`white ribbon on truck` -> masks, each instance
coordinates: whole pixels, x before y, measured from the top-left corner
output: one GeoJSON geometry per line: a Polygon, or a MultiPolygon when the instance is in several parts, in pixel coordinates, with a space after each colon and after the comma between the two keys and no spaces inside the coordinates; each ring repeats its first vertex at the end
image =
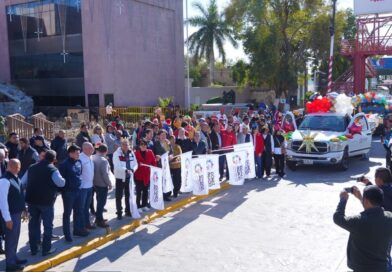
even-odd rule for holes
{"type": "Polygon", "coordinates": [[[173,191],[174,188],[172,179],[170,171],[169,158],[169,153],[167,152],[161,156],[162,174],[163,192],[166,193],[173,191]]]}
{"type": "Polygon", "coordinates": [[[243,185],[245,180],[245,172],[246,152],[244,151],[240,151],[238,152],[231,152],[226,154],[226,160],[228,165],[229,173],[229,184],[234,185],[243,185]]]}
{"type": "Polygon", "coordinates": [[[182,182],[181,183],[181,187],[180,191],[182,192],[186,192],[187,193],[192,192],[193,188],[192,175],[192,151],[191,151],[181,154],[181,178],[182,182]]]}
{"type": "Polygon", "coordinates": [[[196,158],[192,159],[192,169],[193,189],[193,194],[196,195],[207,195],[209,192],[208,184],[207,171],[206,161],[205,158],[201,157],[202,158],[196,158]]]}
{"type": "Polygon", "coordinates": [[[163,172],[161,168],[154,167],[150,167],[150,191],[149,198],[151,207],[158,210],[163,210],[164,208],[163,192],[162,187],[163,189],[162,180],[162,172],[163,172]]]}
{"type": "Polygon", "coordinates": [[[254,147],[253,143],[249,142],[250,143],[246,143],[234,145],[234,151],[237,152],[244,151],[246,152],[245,169],[245,178],[248,179],[252,179],[256,177],[255,166],[255,162],[254,147]]]}

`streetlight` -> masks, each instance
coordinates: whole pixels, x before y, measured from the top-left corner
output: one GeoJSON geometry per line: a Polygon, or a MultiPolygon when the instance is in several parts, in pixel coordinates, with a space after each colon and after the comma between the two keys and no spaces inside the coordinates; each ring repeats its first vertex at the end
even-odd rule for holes
{"type": "Polygon", "coordinates": [[[334,48],[335,24],[336,4],[337,0],[332,0],[333,5],[332,14],[329,30],[331,38],[330,45],[329,65],[328,74],[328,84],[327,91],[328,93],[332,91],[332,84],[333,62],[334,48]]]}

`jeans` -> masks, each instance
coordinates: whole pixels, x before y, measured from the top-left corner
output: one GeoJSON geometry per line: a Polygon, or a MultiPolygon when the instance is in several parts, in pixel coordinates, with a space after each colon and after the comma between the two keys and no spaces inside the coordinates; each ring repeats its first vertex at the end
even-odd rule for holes
{"type": "Polygon", "coordinates": [[[103,215],[103,211],[107,201],[108,189],[107,187],[101,187],[95,186],[96,198],[97,203],[96,216],[96,220],[97,222],[101,222],[104,220],[103,215]]]}
{"type": "Polygon", "coordinates": [[[261,178],[263,177],[262,166],[262,157],[257,156],[257,154],[255,154],[255,158],[256,174],[257,178],[261,178]]]}
{"type": "Polygon", "coordinates": [[[271,174],[272,160],[272,154],[268,152],[264,152],[262,156],[262,175],[264,175],[264,170],[268,178],[271,174]]]}
{"type": "Polygon", "coordinates": [[[143,181],[135,181],[136,189],[136,198],[137,208],[142,208],[147,207],[148,203],[148,196],[149,186],[145,186],[143,181]]]}
{"type": "Polygon", "coordinates": [[[41,238],[41,227],[40,229],[41,222],[41,218],[43,223],[44,229],[42,247],[42,252],[45,253],[50,251],[51,247],[51,243],[53,227],[54,213],[54,206],[33,205],[29,204],[28,211],[29,209],[30,218],[28,226],[29,232],[29,241],[31,252],[37,252],[39,243],[41,238]]]}
{"type": "Polygon", "coordinates": [[[17,213],[15,214],[11,214],[11,219],[13,223],[13,226],[12,231],[5,227],[5,245],[6,265],[7,267],[16,265],[18,259],[16,254],[20,235],[21,221],[21,213],[17,213]]]}
{"type": "Polygon", "coordinates": [[[82,220],[82,224],[83,228],[88,227],[86,226],[90,225],[90,217],[89,210],[91,202],[92,194],[92,188],[82,188],[84,189],[80,189],[80,200],[81,206],[82,220]]]}
{"type": "Polygon", "coordinates": [[[281,154],[282,155],[274,155],[274,159],[275,163],[276,172],[279,176],[283,177],[285,175],[284,171],[285,163],[285,156],[281,154]]]}
{"type": "Polygon", "coordinates": [[[73,211],[73,229],[74,233],[82,232],[84,230],[82,214],[82,206],[80,200],[80,190],[73,192],[62,192],[63,206],[63,232],[66,240],[71,240],[70,227],[70,216],[73,211]]]}
{"type": "Polygon", "coordinates": [[[181,187],[181,168],[172,168],[171,171],[173,183],[174,188],[173,191],[173,196],[176,197],[178,196],[178,192],[180,191],[181,187]]]}
{"type": "Polygon", "coordinates": [[[117,212],[115,213],[119,216],[122,215],[123,208],[122,207],[122,200],[124,193],[125,195],[125,212],[126,214],[130,214],[130,206],[129,199],[130,195],[129,186],[129,179],[128,179],[124,182],[120,179],[116,179],[116,187],[115,191],[116,203],[116,208],[117,212]]]}
{"type": "Polygon", "coordinates": [[[223,178],[224,174],[224,170],[225,166],[223,165],[225,165],[226,157],[225,155],[220,155],[219,160],[219,168],[220,178],[223,178]]]}

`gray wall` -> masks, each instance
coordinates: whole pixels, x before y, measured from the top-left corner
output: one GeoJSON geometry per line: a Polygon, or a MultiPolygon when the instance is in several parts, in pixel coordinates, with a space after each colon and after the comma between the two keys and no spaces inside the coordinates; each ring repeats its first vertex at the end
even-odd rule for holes
{"type": "Polygon", "coordinates": [[[266,102],[268,103],[275,100],[275,91],[265,91],[258,89],[247,88],[239,90],[239,87],[191,87],[190,90],[191,104],[204,104],[209,99],[213,97],[219,96],[223,96],[224,91],[228,92],[228,91],[232,90],[236,91],[236,103],[246,103],[251,100],[255,100],[258,102],[266,102]]]}
{"type": "Polygon", "coordinates": [[[83,2],[83,37],[85,76],[85,83],[86,99],[88,94],[100,94],[100,105],[104,103],[104,94],[114,93],[114,104],[118,106],[141,105],[156,105],[159,96],[164,97],[174,96],[179,104],[184,105],[184,54],[183,31],[183,0],[122,0],[123,6],[120,15],[120,8],[108,0],[88,0],[83,2]]]}

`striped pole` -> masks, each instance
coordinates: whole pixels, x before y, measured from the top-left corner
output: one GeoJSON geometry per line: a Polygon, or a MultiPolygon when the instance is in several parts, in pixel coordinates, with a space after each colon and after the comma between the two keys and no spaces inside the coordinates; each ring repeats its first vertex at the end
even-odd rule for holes
{"type": "Polygon", "coordinates": [[[331,38],[330,47],[329,61],[328,78],[328,82],[327,93],[331,92],[332,91],[332,87],[333,81],[332,82],[333,68],[333,64],[334,46],[335,26],[336,3],[337,0],[332,0],[333,2],[333,8],[332,12],[331,23],[329,29],[330,34],[331,38]]]}

